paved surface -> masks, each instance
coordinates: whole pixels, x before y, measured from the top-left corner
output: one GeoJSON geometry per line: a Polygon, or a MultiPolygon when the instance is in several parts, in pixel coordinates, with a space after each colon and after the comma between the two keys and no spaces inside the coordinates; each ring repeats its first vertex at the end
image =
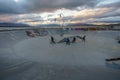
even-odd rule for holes
{"type": "Polygon", "coordinates": [[[117,62],[105,62],[105,59],[108,58],[116,57],[120,57],[120,46],[115,39],[115,37],[119,36],[119,32],[99,32],[87,32],[75,31],[65,32],[69,34],[67,34],[61,37],[55,33],[60,33],[61,31],[56,32],[52,30],[48,30],[49,34],[49,35],[45,36],[32,38],[27,36],[25,32],[23,31],[2,32],[0,34],[0,80],[120,80],[120,68],[119,61],[117,62]],[[87,35],[87,39],[86,43],[83,43],[80,39],[79,41],[78,39],[76,43],[69,45],[64,44],[66,43],[58,44],[50,44],[50,40],[49,40],[51,35],[53,35],[56,41],[63,39],[63,37],[77,35],[84,36],[82,35],[87,35]]]}

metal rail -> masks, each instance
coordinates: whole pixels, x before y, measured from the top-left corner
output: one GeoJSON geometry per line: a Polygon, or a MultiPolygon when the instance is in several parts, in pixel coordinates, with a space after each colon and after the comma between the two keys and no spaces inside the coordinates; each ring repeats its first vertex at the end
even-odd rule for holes
{"type": "MultiPolygon", "coordinates": [[[[29,30],[42,29],[60,29],[60,27],[52,27],[48,26],[50,27],[0,27],[0,32],[9,31],[14,31],[25,30],[29,30]]],[[[95,30],[99,31],[110,31],[108,30],[113,31],[120,31],[120,29],[109,29],[105,28],[102,30],[101,28],[97,28],[96,26],[97,29],[95,30]]],[[[93,28],[89,26],[90,27],[64,27],[67,28],[73,28],[71,29],[78,28],[93,28]]],[[[94,30],[90,30],[93,31],[94,31],[94,30]]],[[[94,27],[94,28],[95,28],[95,27],[94,27]]]]}

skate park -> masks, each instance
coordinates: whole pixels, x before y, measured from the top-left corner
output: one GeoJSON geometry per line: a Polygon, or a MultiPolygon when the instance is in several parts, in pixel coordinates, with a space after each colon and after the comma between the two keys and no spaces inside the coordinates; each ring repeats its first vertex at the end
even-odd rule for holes
{"type": "Polygon", "coordinates": [[[120,61],[106,61],[106,59],[115,58],[120,57],[120,43],[119,45],[115,37],[119,36],[120,31],[78,31],[74,30],[65,32],[66,33],[62,36],[60,35],[57,30],[47,29],[48,34],[44,36],[31,37],[26,35],[26,33],[24,30],[20,31],[9,31],[1,32],[0,35],[0,43],[1,41],[0,50],[0,71],[1,69],[0,75],[0,79],[3,80],[54,80],[81,80],[79,79],[86,80],[99,80],[103,79],[103,80],[107,79],[112,80],[119,80],[120,78],[119,73],[120,75],[120,61]],[[55,41],[59,41],[66,37],[77,36],[83,36],[86,35],[86,39],[85,43],[78,39],[77,38],[75,43],[70,43],[70,45],[66,45],[66,43],[52,44],[50,42],[50,36],[54,37],[55,41]]]}

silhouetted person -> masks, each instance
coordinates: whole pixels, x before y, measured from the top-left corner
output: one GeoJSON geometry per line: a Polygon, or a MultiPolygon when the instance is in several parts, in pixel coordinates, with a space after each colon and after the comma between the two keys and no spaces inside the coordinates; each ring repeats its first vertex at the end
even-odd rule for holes
{"type": "Polygon", "coordinates": [[[119,45],[120,44],[120,40],[118,40],[119,45]]]}
{"type": "Polygon", "coordinates": [[[82,38],[82,41],[85,42],[86,41],[86,37],[85,34],[82,38]]]}
{"type": "Polygon", "coordinates": [[[80,36],[76,36],[77,38],[82,39],[82,37],[80,36]]]}
{"type": "Polygon", "coordinates": [[[51,43],[55,43],[54,39],[51,35],[51,43]]]}
{"type": "Polygon", "coordinates": [[[26,31],[27,36],[30,36],[31,32],[30,31],[26,31]]]}
{"type": "Polygon", "coordinates": [[[69,38],[66,38],[66,44],[69,45],[70,45],[70,41],[69,38]]]}
{"type": "Polygon", "coordinates": [[[72,43],[75,43],[76,41],[76,37],[73,37],[72,43]]]}

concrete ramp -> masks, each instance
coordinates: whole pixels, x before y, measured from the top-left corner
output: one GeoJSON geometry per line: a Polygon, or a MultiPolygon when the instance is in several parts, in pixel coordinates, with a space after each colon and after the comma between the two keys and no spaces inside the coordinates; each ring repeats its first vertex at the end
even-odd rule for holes
{"type": "Polygon", "coordinates": [[[119,51],[120,53],[120,46],[114,38],[119,35],[120,32],[114,32],[110,31],[106,32],[96,32],[98,31],[92,32],[86,32],[72,31],[68,33],[70,34],[64,34],[64,35],[63,37],[59,35],[53,30],[48,30],[49,34],[47,36],[37,37],[30,37],[26,35],[25,31],[2,32],[0,34],[0,80],[120,80],[120,73],[119,62],[108,63],[104,60],[113,57],[118,57],[120,56],[119,51]],[[83,36],[81,35],[86,35],[86,41],[84,44],[81,40],[77,40],[76,43],[72,43],[69,45],[63,44],[65,43],[59,44],[50,44],[50,36],[52,35],[58,41],[62,39],[65,36],[74,35],[78,35],[83,36]],[[110,65],[113,65],[115,63],[117,67],[110,65]]]}

